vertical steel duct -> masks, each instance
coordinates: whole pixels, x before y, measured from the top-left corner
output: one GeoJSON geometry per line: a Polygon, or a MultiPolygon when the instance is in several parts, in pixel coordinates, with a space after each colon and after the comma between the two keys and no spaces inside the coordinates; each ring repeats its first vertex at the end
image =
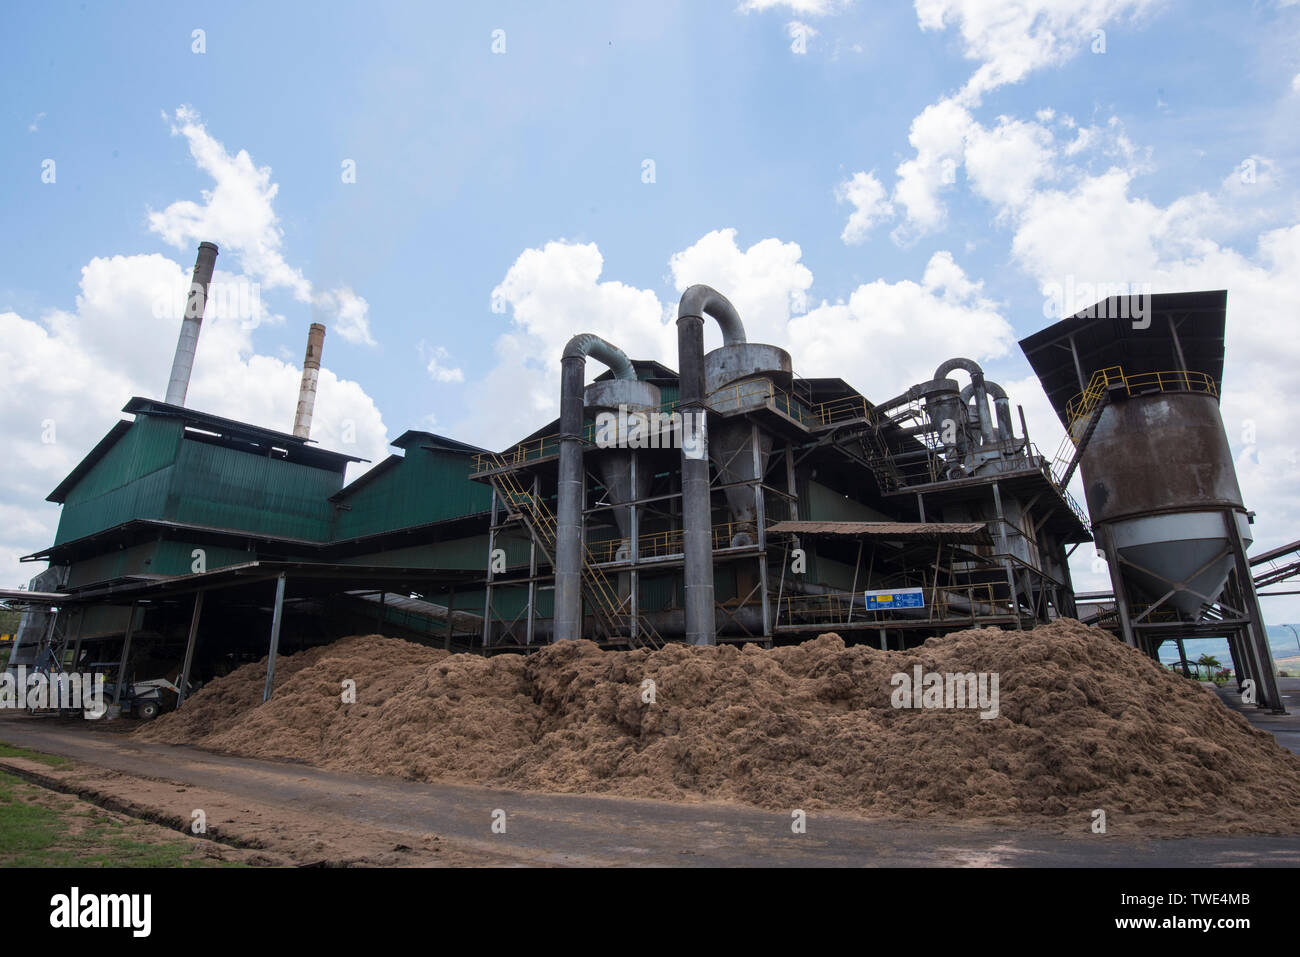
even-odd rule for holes
{"type": "Polygon", "coordinates": [[[703,332],[704,314],[713,317],[721,328],[726,346],[747,342],[743,326],[734,306],[720,293],[706,285],[693,285],[684,292],[679,303],[677,323],[679,356],[680,400],[684,436],[694,434],[695,443],[682,442],[682,514],[684,549],[685,623],[687,643],[695,645],[714,645],[716,633],[712,554],[711,501],[709,482],[710,469],[708,455],[703,332]],[[687,426],[688,416],[695,428],[687,426]]]}
{"type": "Polygon", "coordinates": [[[946,378],[947,374],[957,368],[965,370],[970,376],[976,400],[976,407],[979,412],[978,420],[974,423],[978,428],[985,444],[993,442],[993,423],[989,414],[986,387],[982,367],[973,360],[959,357],[945,361],[937,368],[933,378],[937,380],[946,378]]]}
{"type": "Polygon", "coordinates": [[[308,342],[304,361],[297,408],[293,430],[294,435],[304,439],[309,438],[317,391],[321,357],[326,330],[324,324],[312,323],[309,328],[308,342]]]}
{"type": "MultiPolygon", "coordinates": [[[[1011,416],[1009,398],[999,384],[990,380],[984,380],[987,397],[992,395],[997,426],[993,436],[996,441],[1015,439],[1011,416]]],[[[969,415],[982,423],[991,422],[989,411],[986,404],[978,409],[978,416],[974,407],[978,405],[974,383],[961,390],[961,399],[967,403],[969,415]]]]}
{"type": "Polygon", "coordinates": [[[583,430],[585,362],[588,355],[600,360],[610,367],[616,378],[635,379],[635,372],[627,355],[604,339],[584,332],[573,337],[566,346],[562,355],[556,535],[554,614],[552,641],[571,640],[582,637],[582,602],[581,579],[583,553],[582,520],[584,482],[582,434],[583,430]]]}
{"type": "Polygon", "coordinates": [[[205,309],[208,291],[218,253],[218,247],[212,242],[202,242],[199,246],[186,306],[165,398],[166,403],[180,406],[184,405],[205,309]]]}

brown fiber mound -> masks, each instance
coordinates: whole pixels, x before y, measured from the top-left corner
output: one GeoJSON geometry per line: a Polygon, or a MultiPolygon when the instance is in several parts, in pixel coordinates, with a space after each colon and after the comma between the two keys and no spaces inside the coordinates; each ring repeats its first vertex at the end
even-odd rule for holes
{"type": "Polygon", "coordinates": [[[279,660],[274,698],[261,704],[266,661],[245,666],[205,687],[180,710],[138,731],[146,739],[262,758],[291,759],[330,769],[563,792],[591,792],[686,801],[732,801],[775,809],[836,809],[860,814],[1087,828],[1094,808],[1105,809],[1109,828],[1163,833],[1300,832],[1300,761],[1196,684],[1168,671],[1105,633],[1068,620],[1020,633],[989,628],[955,633],[902,653],[845,645],[836,634],[767,652],[753,645],[695,648],[674,644],[654,652],[604,652],[588,641],[549,646],[528,657],[455,655],[380,636],[353,637],[279,660]],[[891,676],[920,664],[925,672],[999,674],[999,715],[983,721],[974,710],[912,710],[891,708],[891,676]],[[342,680],[356,681],[357,704],[341,703],[342,680]],[[642,704],[642,680],[655,681],[656,704],[642,704]]]}

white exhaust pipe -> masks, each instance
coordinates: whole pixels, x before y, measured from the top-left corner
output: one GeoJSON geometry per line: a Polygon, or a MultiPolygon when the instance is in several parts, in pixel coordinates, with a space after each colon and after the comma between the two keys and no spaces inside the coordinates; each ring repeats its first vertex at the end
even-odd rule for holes
{"type": "Polygon", "coordinates": [[[294,435],[304,439],[309,438],[317,391],[321,356],[326,329],[324,325],[319,323],[312,323],[309,329],[308,342],[304,361],[297,408],[293,430],[294,435]]]}
{"type": "Polygon", "coordinates": [[[167,404],[184,406],[206,304],[208,291],[218,253],[216,243],[204,242],[198,246],[198,253],[165,398],[167,404]]]}

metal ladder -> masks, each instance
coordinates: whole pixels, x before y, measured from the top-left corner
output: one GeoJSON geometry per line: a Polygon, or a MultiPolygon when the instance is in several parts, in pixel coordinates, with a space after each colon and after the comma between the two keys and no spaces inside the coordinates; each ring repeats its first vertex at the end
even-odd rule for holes
{"type": "MultiPolygon", "coordinates": [[[[583,541],[582,591],[594,610],[608,639],[634,647],[663,648],[664,640],[645,619],[630,612],[605,574],[596,564],[594,556],[583,541]]],[[[500,456],[495,456],[498,470],[489,478],[499,498],[508,510],[521,518],[536,543],[553,567],[556,538],[556,520],[545,502],[523,487],[500,456]]]]}
{"type": "Polygon", "coordinates": [[[1118,366],[1097,371],[1092,377],[1086,390],[1069,404],[1067,411],[1070,416],[1066,433],[1054,457],[1051,470],[1057,477],[1057,483],[1061,489],[1065,489],[1079,464],[1086,446],[1097,428],[1101,415],[1111,398],[1110,386],[1114,383],[1124,384],[1122,373],[1118,366]],[[1085,422],[1084,428],[1076,438],[1074,431],[1080,422],[1085,422]]]}

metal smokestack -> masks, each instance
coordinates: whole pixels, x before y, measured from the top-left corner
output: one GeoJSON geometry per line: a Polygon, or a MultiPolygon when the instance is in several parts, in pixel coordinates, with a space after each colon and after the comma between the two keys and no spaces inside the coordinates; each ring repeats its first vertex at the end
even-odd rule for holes
{"type": "Polygon", "coordinates": [[[309,328],[308,340],[293,431],[294,435],[304,439],[309,438],[317,389],[323,342],[326,330],[324,324],[312,323],[309,328]]]}
{"type": "Polygon", "coordinates": [[[218,247],[212,242],[203,242],[199,246],[186,306],[165,398],[166,403],[179,406],[184,406],[206,304],[208,291],[218,253],[218,247]]]}

